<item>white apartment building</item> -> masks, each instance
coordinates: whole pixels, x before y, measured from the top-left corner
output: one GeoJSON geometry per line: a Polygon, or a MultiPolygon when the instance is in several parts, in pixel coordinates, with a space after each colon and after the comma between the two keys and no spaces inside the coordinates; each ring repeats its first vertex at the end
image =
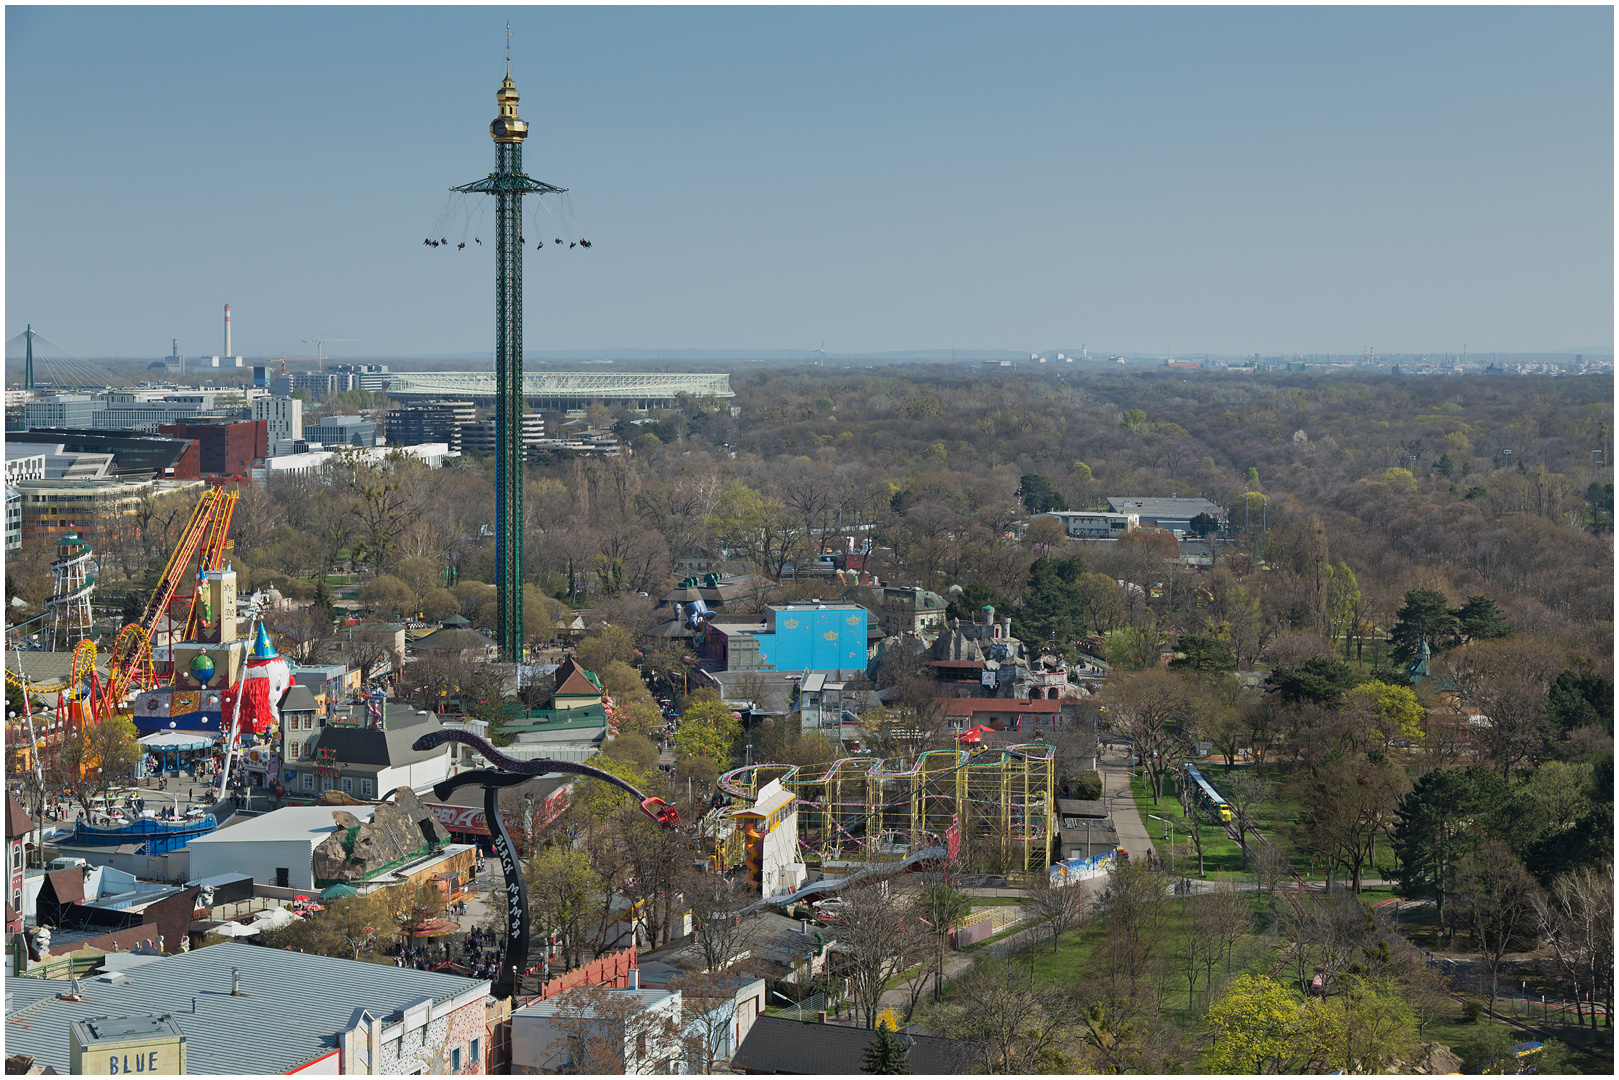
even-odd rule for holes
{"type": "Polygon", "coordinates": [[[252,419],[267,421],[267,440],[272,447],[281,439],[299,440],[303,438],[302,400],[290,397],[260,397],[252,400],[252,419]]]}

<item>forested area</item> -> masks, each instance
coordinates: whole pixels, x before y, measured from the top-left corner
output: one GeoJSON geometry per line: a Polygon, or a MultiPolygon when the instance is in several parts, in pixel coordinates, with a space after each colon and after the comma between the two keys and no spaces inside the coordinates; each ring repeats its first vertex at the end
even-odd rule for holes
{"type": "MultiPolygon", "coordinates": [[[[1361,596],[1349,619],[1388,629],[1409,590],[1426,586],[1459,603],[1478,593],[1492,598],[1518,630],[1608,653],[1587,629],[1611,618],[1611,473],[1606,467],[1612,431],[1611,379],[1504,377],[1429,379],[1363,375],[983,371],[931,368],[754,370],[733,377],[738,415],[700,400],[650,417],[618,414],[633,456],[604,460],[560,459],[529,467],[525,498],[528,573],[541,591],[582,605],[616,593],[656,592],[675,575],[676,559],[721,547],[776,578],[822,535],[868,527],[881,545],[874,568],[883,580],[929,586],[978,583],[1014,603],[1022,598],[1040,536],[1012,546],[1001,540],[1029,511],[1017,495],[1029,476],[1074,508],[1096,504],[1107,495],[1201,495],[1229,509],[1232,525],[1270,569],[1249,589],[1261,602],[1261,636],[1271,639],[1292,629],[1332,634],[1330,571],[1341,563],[1352,572],[1361,596]]],[[[273,581],[290,593],[341,558],[404,581],[418,604],[432,591],[413,558],[444,572],[437,584],[491,581],[492,541],[479,533],[493,518],[490,462],[472,454],[439,472],[402,461],[383,471],[352,467],[278,481],[272,490],[244,493],[236,518],[237,562],[253,584],[273,581]]],[[[130,522],[102,563],[139,581],[184,521],[185,508],[152,506],[130,522]]],[[[1088,550],[1087,569],[1139,582],[1146,555],[1088,550]]],[[[1199,629],[1180,596],[1171,596],[1155,620],[1167,629],[1199,629]]],[[[40,592],[40,554],[20,560],[22,595],[40,592]]],[[[1094,612],[1092,630],[1136,620],[1127,600],[1123,611],[1094,612]]],[[[1227,564],[1233,575],[1251,581],[1240,556],[1227,564]]]]}

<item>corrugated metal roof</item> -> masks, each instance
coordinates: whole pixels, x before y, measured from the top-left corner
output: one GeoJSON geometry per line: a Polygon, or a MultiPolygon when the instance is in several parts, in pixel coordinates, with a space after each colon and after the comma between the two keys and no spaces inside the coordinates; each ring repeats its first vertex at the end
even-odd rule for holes
{"type": "Polygon", "coordinates": [[[116,986],[82,979],[82,1002],[56,1000],[68,987],[61,981],[6,978],[6,1053],[25,1053],[63,1073],[69,1073],[69,1023],[91,1017],[170,1013],[187,1038],[187,1071],[196,1074],[283,1074],[332,1051],[337,1032],[351,1028],[362,1009],[384,1018],[425,996],[436,1004],[490,985],[486,981],[228,942],[169,957],[130,971],[116,986]],[[243,997],[231,997],[231,967],[240,968],[243,997]]]}
{"type": "Polygon", "coordinates": [[[228,829],[193,838],[190,845],[220,843],[305,840],[313,846],[323,841],[327,835],[339,828],[331,813],[336,809],[350,813],[363,822],[369,821],[375,812],[375,806],[365,805],[337,806],[285,807],[268,814],[246,820],[228,829]]]}

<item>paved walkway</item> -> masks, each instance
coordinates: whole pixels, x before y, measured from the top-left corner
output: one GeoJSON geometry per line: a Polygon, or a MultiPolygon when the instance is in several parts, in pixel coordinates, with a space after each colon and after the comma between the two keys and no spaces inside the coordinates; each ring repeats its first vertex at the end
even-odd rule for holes
{"type": "Polygon", "coordinates": [[[1155,851],[1151,837],[1136,807],[1130,788],[1129,749],[1116,747],[1104,750],[1098,761],[1098,770],[1102,776],[1104,801],[1120,839],[1120,846],[1134,859],[1144,859],[1148,853],[1155,851]]]}

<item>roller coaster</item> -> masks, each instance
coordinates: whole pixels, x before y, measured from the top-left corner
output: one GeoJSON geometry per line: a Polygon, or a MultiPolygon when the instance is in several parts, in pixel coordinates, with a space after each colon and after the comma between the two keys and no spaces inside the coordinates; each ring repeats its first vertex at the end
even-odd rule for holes
{"type": "Polygon", "coordinates": [[[798,845],[805,856],[825,863],[841,859],[900,860],[932,847],[952,857],[989,846],[1004,869],[1042,870],[1049,864],[1053,833],[1054,747],[1042,742],[997,749],[938,750],[903,759],[843,758],[819,765],[757,764],[725,773],[717,781],[722,792],[740,804],[752,800],[763,785],[774,779],[797,799],[798,845]]]}

